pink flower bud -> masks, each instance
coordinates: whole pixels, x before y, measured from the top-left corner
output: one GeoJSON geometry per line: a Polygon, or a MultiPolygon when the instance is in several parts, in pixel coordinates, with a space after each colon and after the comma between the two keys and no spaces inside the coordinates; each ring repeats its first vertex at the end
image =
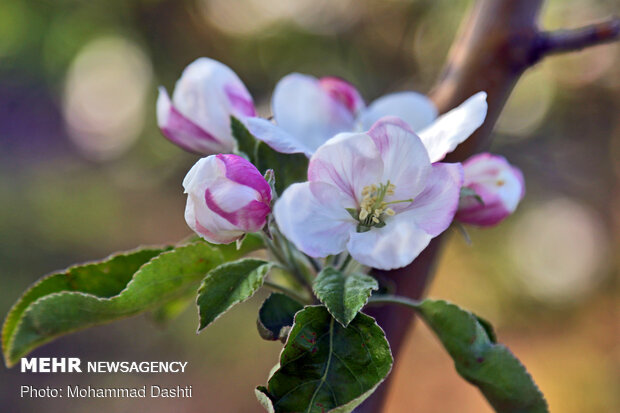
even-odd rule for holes
{"type": "Polygon", "coordinates": [[[162,132],[169,140],[188,151],[204,155],[232,152],[236,144],[231,129],[231,115],[240,119],[257,116],[252,98],[245,86],[235,73],[226,65],[208,58],[200,58],[187,66],[177,83],[171,100],[164,88],[160,86],[157,107],[158,124],[162,132]]]}
{"type": "Polygon", "coordinates": [[[272,196],[270,186],[253,164],[239,156],[231,154],[219,154],[200,159],[190,170],[183,181],[185,192],[188,196],[185,214],[186,223],[199,235],[210,242],[218,244],[225,244],[237,240],[246,233],[259,231],[265,225],[267,217],[271,210],[270,205],[272,196]]]}
{"type": "Polygon", "coordinates": [[[483,204],[473,196],[468,196],[461,199],[455,219],[463,223],[481,226],[494,226],[514,212],[525,193],[524,177],[519,169],[509,164],[504,157],[487,153],[483,153],[471,157],[463,163],[464,171],[464,187],[471,189],[479,195],[483,202],[483,204]]]}

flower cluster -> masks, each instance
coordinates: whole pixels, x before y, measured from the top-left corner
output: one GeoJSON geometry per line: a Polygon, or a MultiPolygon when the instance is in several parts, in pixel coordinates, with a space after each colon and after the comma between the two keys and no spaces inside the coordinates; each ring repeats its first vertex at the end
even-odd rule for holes
{"type": "Polygon", "coordinates": [[[476,155],[462,164],[439,162],[484,123],[487,108],[485,92],[479,92],[454,109],[439,117],[435,105],[426,96],[413,92],[398,92],[381,97],[367,106],[355,87],[342,79],[331,77],[317,78],[295,73],[284,77],[276,86],[272,99],[273,120],[258,118],[250,93],[235,73],[220,62],[203,58],[189,65],[176,85],[172,100],[162,87],[157,105],[158,124],[167,138],[184,149],[207,156],[194,165],[183,182],[188,198],[185,216],[188,224],[195,232],[212,243],[229,243],[249,232],[261,231],[271,213],[275,219],[274,228],[304,254],[317,259],[346,252],[360,264],[382,269],[399,268],[412,262],[432,239],[447,229],[454,220],[480,226],[495,225],[513,212],[525,192],[521,171],[501,157],[489,154],[476,155]],[[286,187],[278,200],[270,185],[252,163],[237,153],[237,144],[231,126],[231,117],[237,118],[255,138],[283,154],[302,153],[309,158],[308,181],[286,187]]]}

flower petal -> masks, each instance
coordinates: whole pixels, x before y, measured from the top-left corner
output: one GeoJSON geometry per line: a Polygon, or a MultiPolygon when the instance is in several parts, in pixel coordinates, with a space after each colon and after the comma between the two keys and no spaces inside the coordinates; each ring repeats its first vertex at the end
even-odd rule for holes
{"type": "Polygon", "coordinates": [[[274,214],[277,224],[284,235],[303,252],[314,257],[322,257],[342,252],[345,248],[350,231],[356,224],[345,208],[355,207],[350,200],[337,188],[323,182],[305,182],[291,185],[284,192],[274,207],[274,214]]]}
{"type": "Polygon", "coordinates": [[[359,233],[352,230],[347,248],[352,257],[363,265],[385,270],[389,270],[402,267],[411,263],[429,243],[432,238],[430,234],[415,225],[413,221],[402,217],[401,213],[389,219],[386,226],[382,228],[374,228],[367,232],[359,233]]]}
{"type": "Polygon", "coordinates": [[[442,115],[433,123],[419,132],[421,138],[428,151],[431,162],[436,162],[444,158],[446,154],[453,151],[457,146],[468,138],[484,121],[487,111],[486,92],[479,92],[472,96],[456,108],[442,115]]]}
{"type": "Polygon", "coordinates": [[[359,118],[363,130],[367,130],[371,128],[373,124],[383,117],[388,116],[394,116],[402,119],[416,132],[421,130],[429,125],[436,119],[438,114],[435,105],[424,95],[414,92],[399,92],[386,95],[376,100],[365,110],[361,114],[359,118]]]}
{"type": "Polygon", "coordinates": [[[352,84],[342,79],[335,77],[323,77],[319,79],[320,86],[334,99],[341,102],[353,115],[358,115],[356,114],[366,106],[360,94],[352,84]]]}
{"type": "Polygon", "coordinates": [[[258,139],[264,142],[277,152],[284,153],[303,153],[310,158],[315,149],[309,147],[301,140],[288,133],[283,129],[267,120],[256,117],[252,118],[246,118],[244,122],[249,131],[258,139]]]}
{"type": "Polygon", "coordinates": [[[209,58],[199,58],[185,68],[181,77],[176,84],[172,99],[173,105],[180,113],[232,150],[235,141],[230,128],[230,115],[240,118],[256,115],[252,98],[245,86],[239,78],[228,66],[209,58]]]}
{"type": "Polygon", "coordinates": [[[165,137],[177,145],[188,151],[200,154],[209,154],[221,152],[229,152],[232,148],[229,144],[219,140],[179,112],[172,104],[166,91],[163,87],[160,87],[157,102],[157,115],[158,125],[165,137]]]}
{"type": "MultiPolygon", "coordinates": [[[[403,200],[416,197],[424,188],[431,165],[425,148],[420,139],[401,119],[392,117],[385,117],[376,122],[368,132],[381,154],[384,167],[381,183],[385,183],[389,180],[395,187],[394,195],[386,200],[403,200]]],[[[406,204],[395,204],[393,209],[396,211],[406,204]]]]}
{"type": "Polygon", "coordinates": [[[329,139],[338,133],[352,131],[355,124],[354,116],[340,100],[336,99],[322,87],[319,80],[311,76],[293,73],[280,80],[276,86],[272,100],[272,108],[276,123],[296,141],[288,146],[301,148],[305,147],[313,151],[329,139]]]}
{"type": "Polygon", "coordinates": [[[225,176],[232,181],[251,188],[260,194],[260,200],[268,204],[271,200],[271,188],[263,176],[253,164],[240,156],[233,154],[219,154],[216,156],[219,161],[223,162],[225,170],[225,176]]]}
{"type": "Polygon", "coordinates": [[[202,206],[204,200],[192,194],[188,195],[185,213],[185,219],[189,227],[195,232],[201,236],[207,241],[218,244],[227,244],[234,241],[242,236],[245,232],[234,225],[230,222],[209,209],[202,206]]]}
{"type": "Polygon", "coordinates": [[[463,183],[463,169],[460,163],[449,164],[447,163],[435,163],[433,165],[424,190],[414,201],[407,210],[398,215],[405,219],[409,219],[426,232],[433,237],[438,235],[449,227],[453,219],[458,207],[460,193],[460,189],[463,183]]]}
{"type": "Polygon", "coordinates": [[[381,155],[372,139],[368,134],[358,133],[340,133],[319,148],[311,158],[308,169],[308,180],[312,182],[324,182],[336,187],[352,200],[356,208],[359,204],[362,190],[365,186],[379,183],[383,173],[383,163],[381,159],[381,155]]]}

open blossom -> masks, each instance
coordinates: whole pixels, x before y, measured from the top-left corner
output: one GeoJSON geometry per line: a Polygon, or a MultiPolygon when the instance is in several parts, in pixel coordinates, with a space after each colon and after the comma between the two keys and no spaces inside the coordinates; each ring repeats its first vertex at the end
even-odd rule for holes
{"type": "Polygon", "coordinates": [[[472,189],[481,198],[482,202],[473,196],[464,197],[461,201],[455,218],[461,222],[481,226],[492,226],[497,224],[515,211],[525,192],[524,177],[519,169],[509,164],[506,159],[501,156],[486,153],[482,153],[471,157],[463,163],[464,171],[464,187],[472,189]]]}
{"type": "Polygon", "coordinates": [[[227,66],[217,61],[207,58],[199,58],[185,68],[181,78],[177,81],[171,101],[165,89],[160,86],[157,107],[158,124],[163,134],[171,141],[186,150],[203,155],[232,152],[236,144],[231,129],[230,115],[241,118],[257,116],[251,95],[237,75],[227,66]]]}
{"type": "Polygon", "coordinates": [[[274,215],[282,233],[302,251],[313,257],[323,257],[348,250],[352,257],[362,264],[382,269],[392,269],[407,265],[427,246],[431,239],[445,230],[451,223],[457,208],[463,176],[461,164],[432,163],[422,142],[402,120],[395,118],[383,118],[366,133],[341,133],[319,147],[309,161],[308,182],[295,184],[286,189],[274,206],[274,215]]]}
{"type": "Polygon", "coordinates": [[[466,139],[483,123],[487,112],[486,93],[479,92],[451,111],[439,117],[436,107],[426,96],[413,92],[401,92],[389,94],[378,99],[367,107],[356,88],[344,80],[331,77],[318,79],[310,76],[294,73],[284,77],[276,86],[272,99],[272,109],[276,125],[264,119],[256,118],[247,119],[246,124],[253,134],[279,152],[290,153],[303,152],[309,157],[324,143],[338,133],[345,132],[366,131],[378,120],[386,116],[393,116],[404,120],[420,138],[427,149],[431,162],[439,161],[449,152],[466,139]]]}
{"type": "Polygon", "coordinates": [[[270,212],[270,204],[272,197],[270,186],[253,164],[239,156],[231,154],[219,154],[200,159],[190,170],[183,181],[185,192],[188,196],[185,213],[186,222],[196,233],[208,241],[217,244],[225,244],[237,240],[246,233],[259,231],[265,225],[267,216],[270,212]]]}

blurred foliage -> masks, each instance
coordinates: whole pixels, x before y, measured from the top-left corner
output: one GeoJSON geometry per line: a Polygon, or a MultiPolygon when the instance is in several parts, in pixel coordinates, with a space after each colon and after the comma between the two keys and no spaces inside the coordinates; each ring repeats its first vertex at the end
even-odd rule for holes
{"type": "MultiPolygon", "coordinates": [[[[188,234],[183,218],[184,199],[180,182],[195,159],[167,142],[157,130],[154,112],[157,85],[171,88],[185,65],[201,55],[227,63],[246,83],[264,115],[269,115],[269,94],[280,77],[292,71],[345,77],[357,85],[368,102],[386,92],[409,89],[427,92],[437,77],[459,24],[471,1],[391,0],[236,0],[1,0],[0,5],[0,235],[0,310],[4,315],[25,287],[43,274],[77,261],[102,257],[115,250],[179,240],[188,234]],[[123,56],[101,65],[101,56],[123,56]]],[[[552,412],[620,412],[617,363],[618,331],[617,315],[620,226],[620,47],[616,44],[551,58],[529,71],[517,86],[498,124],[493,150],[504,155],[524,170],[528,192],[516,215],[493,230],[470,230],[474,246],[467,246],[454,232],[430,294],[455,301],[494,322],[500,337],[530,369],[548,399],[552,412]]],[[[149,401],[139,409],[202,411],[204,399],[223,412],[260,411],[250,390],[263,381],[278,355],[279,344],[262,342],[254,329],[260,296],[240,306],[198,337],[193,334],[198,316],[193,308],[163,331],[138,318],[67,337],[35,352],[40,355],[71,355],[89,359],[188,359],[191,371],[181,379],[195,388],[194,399],[170,402],[149,401]],[[226,376],[209,374],[228,368],[226,376]],[[149,338],[136,342],[137,335],[149,338]]],[[[390,412],[490,411],[476,391],[459,381],[441,349],[424,328],[417,328],[396,371],[397,383],[390,399],[390,412]]],[[[550,0],[543,14],[543,25],[549,29],[580,26],[618,12],[616,0],[550,0]]],[[[0,389],[0,405],[13,412],[31,411],[45,403],[47,413],[66,411],[64,401],[20,400],[14,385],[0,389]]],[[[0,369],[1,383],[49,384],[50,376],[20,377],[18,371],[0,369]]],[[[113,379],[136,385],[145,377],[83,376],[85,384],[104,385],[113,379]]],[[[97,400],[97,410],[124,411],[138,405],[126,400],[97,400]]],[[[72,383],[71,376],[52,376],[59,385],[72,383]]],[[[75,409],[93,408],[91,404],[75,401],[75,409]]],[[[177,385],[180,378],[156,378],[177,385]]]]}

